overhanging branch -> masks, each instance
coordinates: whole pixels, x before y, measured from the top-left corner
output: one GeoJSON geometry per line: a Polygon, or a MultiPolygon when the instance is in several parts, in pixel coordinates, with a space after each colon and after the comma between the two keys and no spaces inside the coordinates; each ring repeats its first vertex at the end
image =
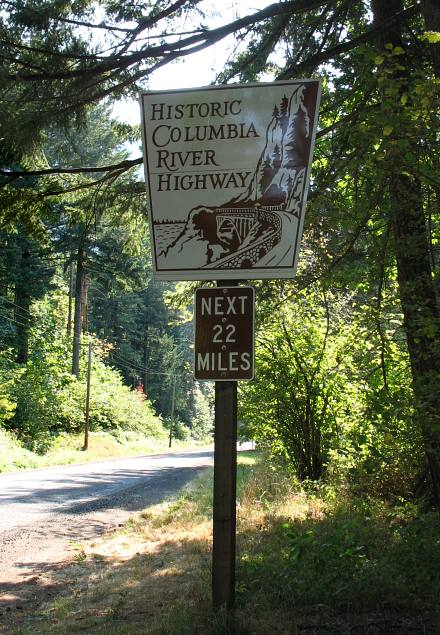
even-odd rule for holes
{"type": "Polygon", "coordinates": [[[102,74],[115,69],[126,69],[135,64],[153,58],[157,58],[172,53],[183,56],[215,43],[245,27],[279,15],[304,13],[315,8],[328,4],[335,0],[294,0],[283,3],[275,3],[261,10],[238,19],[221,27],[201,32],[174,43],[170,43],[145,48],[127,55],[119,56],[111,56],[106,60],[91,67],[53,73],[48,72],[27,74],[23,73],[8,74],[4,77],[11,81],[46,81],[65,80],[102,74]]]}
{"type": "MultiPolygon", "coordinates": [[[[359,46],[376,38],[378,32],[384,28],[384,24],[379,27],[374,27],[357,37],[320,52],[297,64],[296,63],[288,66],[277,76],[277,80],[283,80],[292,78],[303,72],[313,70],[322,63],[329,61],[339,54],[347,52],[359,46]]],[[[415,4],[410,7],[395,15],[387,23],[392,24],[400,22],[414,16],[420,12],[420,5],[415,4]]]]}
{"type": "Polygon", "coordinates": [[[125,160],[116,164],[104,166],[69,168],[58,167],[39,170],[20,171],[0,169],[0,176],[8,177],[8,182],[21,177],[39,177],[57,174],[70,174],[93,173],[112,172],[121,171],[126,171],[135,166],[143,164],[143,158],[141,157],[131,160],[125,160]]]}

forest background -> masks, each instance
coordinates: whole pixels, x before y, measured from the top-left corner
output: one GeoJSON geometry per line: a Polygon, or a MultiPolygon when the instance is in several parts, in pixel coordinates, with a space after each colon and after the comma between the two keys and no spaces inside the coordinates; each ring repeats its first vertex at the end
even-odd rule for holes
{"type": "Polygon", "coordinates": [[[157,283],[152,279],[144,186],[139,169],[143,158],[131,157],[130,148],[139,142],[139,128],[112,118],[113,104],[148,88],[156,70],[167,66],[179,76],[179,60],[229,39],[230,51],[214,81],[218,83],[309,77],[323,78],[323,95],[299,269],[295,280],[255,282],[257,297],[256,380],[240,386],[241,434],[255,439],[302,481],[334,480],[390,501],[413,500],[440,507],[439,197],[438,105],[440,62],[440,15],[435,0],[405,1],[291,0],[246,13],[237,2],[233,20],[212,22],[208,3],[191,0],[123,4],[113,1],[4,1],[0,2],[1,110],[0,314],[0,435],[9,448],[23,447],[43,454],[68,433],[79,433],[83,427],[88,344],[93,346],[90,427],[124,439],[138,435],[164,440],[173,413],[176,436],[209,439],[212,422],[210,386],[193,383],[190,367],[192,332],[190,307],[193,285],[157,283]]]}

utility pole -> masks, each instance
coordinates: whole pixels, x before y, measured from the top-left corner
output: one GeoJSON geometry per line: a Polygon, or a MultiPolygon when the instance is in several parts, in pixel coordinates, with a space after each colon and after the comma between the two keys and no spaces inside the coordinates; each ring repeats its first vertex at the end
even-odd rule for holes
{"type": "Polygon", "coordinates": [[[170,427],[169,444],[169,448],[171,448],[172,442],[172,438],[174,422],[175,397],[176,386],[176,382],[177,376],[173,374],[173,382],[172,395],[171,416],[170,427]]]}
{"type": "Polygon", "coordinates": [[[88,362],[87,373],[86,396],[85,414],[84,431],[84,440],[83,451],[88,450],[89,438],[89,420],[90,398],[90,388],[91,372],[92,350],[92,345],[93,344],[89,343],[88,350],[88,362]]]}

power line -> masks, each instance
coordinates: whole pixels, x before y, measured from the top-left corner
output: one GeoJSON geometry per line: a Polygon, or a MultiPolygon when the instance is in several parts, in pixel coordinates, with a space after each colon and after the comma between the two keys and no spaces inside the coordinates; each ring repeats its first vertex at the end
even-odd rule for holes
{"type": "Polygon", "coordinates": [[[174,373],[167,373],[153,369],[138,365],[128,360],[117,355],[113,355],[111,356],[123,362],[124,362],[130,366],[131,368],[145,372],[149,372],[155,374],[167,376],[173,376],[176,374],[174,373]]]}
{"type": "MultiPolygon", "coordinates": [[[[128,360],[115,355],[112,356],[116,358],[121,361],[117,362],[118,366],[121,366],[129,370],[135,370],[149,373],[159,375],[171,377],[178,376],[174,373],[167,373],[153,369],[140,366],[134,364],[128,360]]],[[[5,319],[12,323],[25,327],[29,326],[10,317],[0,312],[0,316],[5,319]]],[[[90,344],[81,344],[81,346],[88,347],[90,344]]],[[[183,374],[189,374],[188,372],[183,374]]]]}
{"type": "MultiPolygon", "coordinates": [[[[146,367],[140,364],[137,364],[127,359],[112,353],[112,357],[116,359],[116,364],[121,366],[129,370],[136,370],[139,372],[143,372],[170,377],[175,376],[175,373],[169,373],[146,367]]],[[[0,312],[0,316],[7,320],[13,324],[26,328],[30,326],[30,323],[25,323],[2,312],[0,312]]],[[[30,311],[3,296],[0,300],[0,309],[8,310],[6,306],[2,307],[1,304],[1,300],[3,300],[9,304],[21,310],[28,315],[32,316],[30,311]]],[[[130,343],[130,339],[123,339],[113,335],[108,338],[108,341],[117,343],[118,344],[130,343]]],[[[190,342],[189,338],[173,338],[171,334],[170,338],[174,342],[190,342]]],[[[86,344],[82,344],[82,346],[86,346],[86,344]]],[[[191,373],[183,373],[188,375],[191,373]]]]}
{"type": "Polygon", "coordinates": [[[29,313],[27,314],[31,315],[31,312],[23,307],[10,300],[4,296],[1,296],[0,299],[0,305],[1,307],[1,302],[4,301],[18,308],[24,312],[29,313]]]}
{"type": "MultiPolygon", "coordinates": [[[[154,369],[148,368],[144,366],[134,363],[129,360],[118,355],[112,354],[112,357],[120,361],[116,362],[126,368],[159,375],[168,376],[174,376],[176,373],[168,373],[154,369]]],[[[11,317],[0,311],[0,316],[12,323],[26,328],[30,326],[30,325],[22,322],[11,317]]],[[[88,344],[85,343],[80,345],[88,348],[88,344]]],[[[188,372],[183,374],[189,374],[188,372]]]]}
{"type": "Polygon", "coordinates": [[[29,324],[24,323],[10,317],[5,314],[0,312],[0,316],[9,321],[12,323],[17,324],[25,328],[29,326],[29,324]]]}
{"type": "Polygon", "coordinates": [[[144,370],[151,374],[154,374],[164,376],[173,377],[177,377],[177,375],[176,374],[166,373],[160,371],[156,371],[151,369],[141,369],[141,367],[138,367],[134,365],[129,362],[126,364],[119,362],[118,363],[118,367],[120,366],[127,369],[128,370],[133,370],[135,371],[144,370]]]}

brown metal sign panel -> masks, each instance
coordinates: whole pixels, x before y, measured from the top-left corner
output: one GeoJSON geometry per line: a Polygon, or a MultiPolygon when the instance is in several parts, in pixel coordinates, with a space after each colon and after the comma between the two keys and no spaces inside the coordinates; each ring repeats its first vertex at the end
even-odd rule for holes
{"type": "Polygon", "coordinates": [[[304,79],[269,83],[214,86],[193,89],[149,92],[140,94],[142,121],[145,176],[147,185],[154,273],[156,278],[166,280],[195,280],[289,278],[294,276],[298,259],[319,105],[321,85],[319,80],[304,79]]]}
{"type": "Polygon", "coordinates": [[[195,379],[200,380],[232,381],[239,380],[252,380],[254,373],[254,287],[219,287],[217,288],[200,288],[196,290],[194,306],[195,324],[194,373],[195,379]]]}

